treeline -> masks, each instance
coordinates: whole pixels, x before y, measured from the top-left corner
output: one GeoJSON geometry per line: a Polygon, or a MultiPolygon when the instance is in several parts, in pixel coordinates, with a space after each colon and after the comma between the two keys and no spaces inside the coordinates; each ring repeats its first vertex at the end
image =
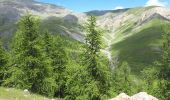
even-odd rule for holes
{"type": "Polygon", "coordinates": [[[48,97],[62,98],[68,100],[101,100],[109,98],[115,96],[120,93],[124,92],[128,94],[133,94],[144,90],[163,99],[161,100],[169,100],[170,90],[170,66],[169,53],[170,47],[169,43],[170,37],[169,32],[165,31],[163,51],[162,57],[162,61],[157,62],[154,66],[161,66],[159,70],[155,70],[152,68],[144,69],[141,74],[144,81],[143,84],[137,85],[132,74],[131,73],[129,65],[127,62],[122,62],[113,70],[109,67],[109,63],[107,59],[100,51],[102,47],[102,36],[103,32],[96,24],[96,19],[94,16],[90,16],[85,26],[85,29],[88,34],[86,35],[85,44],[80,44],[83,46],[73,46],[78,44],[71,44],[69,40],[68,42],[60,36],[56,36],[49,33],[47,29],[40,29],[40,20],[36,17],[28,14],[23,16],[18,23],[17,31],[14,35],[10,48],[8,51],[3,48],[2,43],[0,45],[0,85],[6,87],[22,89],[27,89],[32,92],[47,96],[48,97]],[[70,46],[74,47],[72,51],[78,51],[79,55],[75,55],[76,52],[69,53],[68,47],[72,47],[70,46]],[[156,80],[156,86],[154,85],[156,80]]]}

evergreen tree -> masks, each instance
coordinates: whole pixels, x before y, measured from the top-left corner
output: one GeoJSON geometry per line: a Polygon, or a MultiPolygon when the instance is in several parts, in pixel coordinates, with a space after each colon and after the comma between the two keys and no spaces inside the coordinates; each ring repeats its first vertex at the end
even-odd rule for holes
{"type": "Polygon", "coordinates": [[[54,79],[50,76],[52,76],[52,67],[48,65],[50,64],[45,59],[45,55],[42,49],[40,38],[39,27],[39,19],[29,14],[23,17],[22,17],[18,24],[18,28],[14,38],[13,40],[11,58],[11,66],[8,72],[10,74],[9,77],[10,78],[7,78],[4,84],[6,86],[18,88],[23,89],[28,89],[34,92],[42,94],[49,96],[53,96],[56,85],[54,79]]]}
{"type": "Polygon", "coordinates": [[[130,74],[131,76],[131,71],[129,66],[127,62],[123,62],[120,66],[116,68],[113,75],[115,76],[113,76],[114,82],[113,83],[115,88],[115,92],[118,93],[122,93],[123,92],[129,94],[130,94],[133,92],[131,91],[132,87],[132,80],[130,74]]]}
{"type": "Polygon", "coordinates": [[[57,82],[58,88],[56,90],[55,95],[59,97],[64,97],[65,95],[65,90],[66,74],[68,73],[65,73],[66,68],[68,63],[68,59],[66,51],[66,47],[65,49],[63,42],[64,44],[64,40],[60,38],[62,37],[61,36],[57,36],[54,41],[55,51],[53,53],[52,58],[53,60],[52,65],[54,69],[56,84],[57,82]]]}
{"type": "Polygon", "coordinates": [[[73,63],[71,60],[69,63],[70,67],[69,65],[66,70],[67,74],[66,77],[67,75],[66,88],[66,94],[67,94],[65,98],[67,100],[90,100],[90,96],[89,98],[88,94],[94,94],[94,92],[93,91],[95,87],[93,87],[90,78],[89,79],[88,74],[84,67],[76,64],[77,63],[73,63]]]}
{"type": "Polygon", "coordinates": [[[86,29],[87,33],[86,38],[85,53],[83,61],[84,65],[86,68],[88,73],[91,78],[91,80],[95,83],[98,90],[98,94],[96,95],[92,94],[88,95],[90,96],[92,100],[101,99],[100,95],[107,94],[107,92],[109,89],[110,85],[109,76],[107,76],[109,72],[107,66],[102,65],[99,60],[100,56],[101,43],[102,43],[101,39],[102,33],[101,29],[98,28],[96,24],[96,17],[92,16],[90,16],[89,20],[88,18],[88,23],[86,25],[86,29]]]}
{"type": "Polygon", "coordinates": [[[142,79],[143,79],[145,83],[144,86],[145,90],[150,94],[155,94],[154,91],[155,87],[154,89],[154,85],[153,87],[155,81],[157,77],[157,71],[154,67],[150,66],[149,65],[147,69],[146,67],[143,71],[142,69],[141,76],[142,74],[142,79]]]}
{"type": "Polygon", "coordinates": [[[46,58],[48,58],[47,60],[49,61],[51,66],[52,66],[53,70],[53,74],[55,81],[57,85],[55,92],[55,96],[60,97],[64,97],[65,93],[65,71],[67,63],[68,58],[67,57],[67,53],[66,55],[65,49],[63,45],[63,41],[60,36],[52,36],[47,30],[44,34],[43,40],[44,42],[44,49],[46,53],[46,58]]]}
{"type": "Polygon", "coordinates": [[[43,35],[43,39],[41,40],[43,40],[44,52],[45,52],[47,57],[50,57],[52,55],[54,47],[54,43],[53,45],[54,41],[53,36],[47,31],[49,30],[45,30],[43,35]]]}
{"type": "Polygon", "coordinates": [[[159,65],[161,68],[159,74],[160,83],[159,84],[160,88],[159,92],[160,90],[160,98],[163,100],[170,100],[170,95],[169,97],[170,93],[170,31],[169,27],[170,29],[170,25],[164,25],[163,30],[164,28],[163,39],[163,43],[162,54],[162,58],[159,64],[159,65]]]}
{"type": "Polygon", "coordinates": [[[7,58],[7,54],[5,50],[2,45],[2,44],[0,40],[0,86],[4,80],[6,76],[6,70],[7,60],[8,62],[7,58]]]}

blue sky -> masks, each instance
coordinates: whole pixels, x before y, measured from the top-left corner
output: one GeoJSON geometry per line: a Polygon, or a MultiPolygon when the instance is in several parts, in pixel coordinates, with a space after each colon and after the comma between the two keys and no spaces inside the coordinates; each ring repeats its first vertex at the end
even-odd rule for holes
{"type": "Polygon", "coordinates": [[[41,2],[54,4],[66,7],[67,8],[77,12],[84,12],[94,10],[111,10],[116,9],[129,8],[143,6],[150,6],[154,5],[161,6],[165,6],[170,7],[170,0],[37,0],[35,1],[39,1],[41,2]]]}

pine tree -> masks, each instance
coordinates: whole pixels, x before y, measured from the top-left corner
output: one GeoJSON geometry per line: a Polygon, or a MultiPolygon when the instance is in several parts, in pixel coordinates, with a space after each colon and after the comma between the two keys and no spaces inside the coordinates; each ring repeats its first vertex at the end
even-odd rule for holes
{"type": "Polygon", "coordinates": [[[45,30],[44,34],[43,35],[43,40],[42,38],[43,41],[44,51],[46,54],[46,56],[51,56],[52,55],[52,51],[51,51],[53,48],[53,39],[52,35],[47,31],[49,30],[45,30]]]}
{"type": "Polygon", "coordinates": [[[131,94],[132,90],[131,92],[132,86],[132,80],[130,74],[131,76],[131,71],[129,66],[127,62],[123,62],[120,66],[116,68],[113,75],[114,75],[113,78],[114,82],[113,82],[115,90],[116,93],[120,93],[125,92],[123,93],[131,94]]]}
{"type": "Polygon", "coordinates": [[[42,49],[40,38],[39,27],[39,19],[29,14],[23,17],[22,17],[18,24],[18,28],[17,31],[13,40],[11,58],[11,66],[9,71],[7,72],[10,74],[8,79],[5,81],[4,85],[11,87],[13,87],[23,89],[29,89],[30,91],[42,94],[49,96],[53,96],[54,94],[55,86],[56,88],[55,82],[51,76],[52,76],[52,67],[48,65],[50,64],[45,60],[45,55],[42,49]]]}
{"type": "Polygon", "coordinates": [[[63,42],[64,44],[64,40],[60,38],[62,37],[61,36],[57,36],[54,41],[55,46],[54,49],[55,49],[53,53],[52,58],[53,60],[52,65],[54,69],[56,84],[57,82],[58,88],[56,90],[55,95],[59,97],[64,97],[65,95],[65,89],[66,75],[64,75],[68,73],[65,73],[65,72],[68,62],[68,58],[66,50],[66,47],[65,49],[63,42]]]}
{"type": "Polygon", "coordinates": [[[87,31],[88,33],[86,37],[86,46],[87,44],[86,53],[86,58],[88,59],[86,59],[89,65],[87,66],[90,74],[96,79],[97,79],[97,59],[99,55],[98,53],[100,52],[101,46],[101,33],[100,31],[95,28],[97,28],[96,23],[96,18],[93,16],[91,16],[88,20],[89,23],[87,23],[87,31]]]}
{"type": "Polygon", "coordinates": [[[159,83],[160,89],[160,98],[163,100],[169,100],[170,98],[169,94],[170,96],[170,28],[169,30],[170,26],[170,25],[164,25],[163,29],[164,29],[163,37],[163,41],[162,54],[162,58],[159,65],[161,67],[158,77],[159,75],[160,81],[160,85],[159,83]]]}
{"type": "Polygon", "coordinates": [[[8,61],[7,58],[7,54],[5,50],[2,45],[1,40],[0,43],[0,86],[4,80],[6,76],[6,66],[8,61]]]}
{"type": "Polygon", "coordinates": [[[150,94],[155,94],[154,91],[155,87],[154,89],[154,83],[157,78],[157,70],[152,66],[148,66],[148,67],[142,70],[141,73],[142,78],[144,81],[145,82],[144,87],[146,91],[150,94]]]}
{"type": "Polygon", "coordinates": [[[97,88],[99,92],[98,95],[95,95],[91,94],[90,96],[92,100],[99,99],[101,99],[100,95],[107,94],[108,89],[109,91],[110,84],[109,80],[107,75],[108,75],[109,72],[107,66],[102,65],[99,60],[100,56],[100,51],[102,42],[101,39],[102,33],[101,29],[98,28],[96,24],[96,17],[92,16],[90,16],[89,20],[88,18],[88,23],[86,25],[86,29],[87,33],[86,38],[85,53],[83,61],[84,65],[84,67],[85,65],[88,73],[89,73],[89,77],[90,75],[92,82],[93,80],[95,84],[96,83],[97,88]]]}
{"type": "Polygon", "coordinates": [[[63,43],[63,41],[60,36],[52,36],[47,30],[44,34],[43,40],[44,42],[44,49],[46,53],[46,56],[50,62],[51,67],[52,65],[53,70],[53,74],[55,81],[57,85],[56,91],[55,92],[55,96],[60,97],[64,97],[65,93],[65,71],[67,63],[68,58],[62,43],[63,43]]]}

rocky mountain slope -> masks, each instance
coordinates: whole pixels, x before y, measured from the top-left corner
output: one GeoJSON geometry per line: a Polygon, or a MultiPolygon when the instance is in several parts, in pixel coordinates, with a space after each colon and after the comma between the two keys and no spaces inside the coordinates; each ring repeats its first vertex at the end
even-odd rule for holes
{"type": "Polygon", "coordinates": [[[65,35],[82,42],[84,41],[84,36],[85,32],[83,30],[83,24],[86,20],[89,15],[96,15],[98,19],[97,23],[101,27],[108,31],[105,33],[103,38],[106,46],[102,51],[109,59],[111,67],[115,67],[116,60],[119,60],[120,62],[125,60],[129,62],[133,72],[138,72],[144,68],[141,66],[148,66],[159,57],[160,53],[160,48],[159,48],[161,40],[161,33],[163,32],[161,28],[165,24],[169,24],[170,16],[170,9],[165,7],[159,7],[155,6],[149,7],[142,7],[125,9],[119,10],[97,11],[92,11],[84,13],[76,13],[70,10],[63,7],[54,5],[37,2],[33,0],[0,0],[0,35],[5,43],[7,44],[15,31],[16,31],[16,23],[19,18],[28,12],[38,16],[42,19],[41,25],[42,29],[47,28],[51,33],[56,34],[61,34],[65,35]]]}
{"type": "Polygon", "coordinates": [[[53,32],[68,35],[78,40],[82,37],[81,36],[80,32],[78,28],[75,27],[79,26],[79,24],[78,23],[81,18],[84,15],[82,14],[75,13],[70,10],[63,7],[50,4],[48,4],[37,2],[33,0],[0,0],[0,35],[6,39],[10,37],[15,31],[15,29],[16,23],[20,17],[27,13],[30,13],[34,15],[41,16],[39,17],[45,21],[42,24],[42,28],[43,26],[52,27],[48,25],[51,24],[51,21],[59,25],[57,26],[52,25],[54,29],[54,26],[56,29],[57,30],[53,30],[51,29],[53,32]],[[69,26],[71,26],[75,25],[73,30],[69,29],[71,28],[73,28],[69,26]],[[80,16],[78,19],[77,16],[80,16]],[[48,23],[45,23],[46,22],[48,23]]]}
{"type": "Polygon", "coordinates": [[[163,32],[163,28],[165,24],[169,24],[170,16],[170,10],[169,8],[153,6],[151,7],[143,7],[127,9],[122,10],[110,11],[105,11],[108,13],[103,13],[104,11],[101,11],[104,15],[99,14],[99,10],[98,12],[93,14],[97,16],[98,16],[98,25],[109,31],[105,35],[105,39],[108,44],[109,50],[107,48],[107,52],[111,51],[111,54],[106,54],[111,55],[111,59],[113,64],[112,67],[115,67],[114,64],[117,60],[121,62],[122,61],[127,61],[130,65],[132,69],[132,71],[136,74],[138,73],[146,67],[150,66],[154,61],[159,60],[160,55],[161,51],[160,47],[161,41],[161,35],[163,32]]]}

